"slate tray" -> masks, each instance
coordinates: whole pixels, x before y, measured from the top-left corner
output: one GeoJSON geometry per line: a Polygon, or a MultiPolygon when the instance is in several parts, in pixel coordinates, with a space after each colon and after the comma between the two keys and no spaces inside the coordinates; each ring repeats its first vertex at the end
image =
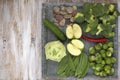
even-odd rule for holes
{"type": "MultiPolygon", "coordinates": [[[[58,63],[53,61],[47,60],[46,60],[45,56],[44,47],[46,43],[50,41],[54,41],[57,40],[55,36],[42,24],[42,35],[41,33],[42,39],[42,77],[45,78],[61,78],[57,76],[56,71],[58,63]]],[[[45,4],[46,3],[42,4],[42,22],[43,20],[43,19],[47,18],[52,21],[53,21],[53,13],[52,9],[54,6],[58,6],[62,5],[69,6],[76,5],[78,7],[78,11],[81,11],[83,3],[47,3],[45,4]]],[[[118,77],[118,25],[114,28],[116,29],[114,30],[116,33],[115,37],[110,40],[113,40],[114,42],[114,53],[113,57],[114,55],[117,59],[117,61],[114,65],[115,69],[115,74],[111,76],[105,77],[106,78],[110,78],[110,79],[114,78],[117,79],[118,77]]],[[[88,79],[90,80],[91,78],[91,80],[99,78],[102,78],[94,75],[93,74],[91,69],[89,69],[88,73],[84,78],[84,80],[88,80],[88,79]]],[[[83,40],[82,41],[84,42],[85,46],[85,52],[88,53],[88,51],[89,47],[94,45],[95,43],[90,42],[83,40]]],[[[65,31],[66,27],[59,27],[65,34],[65,31]]],[[[71,76],[72,77],[67,78],[70,80],[77,79],[75,78],[71,76]]],[[[118,24],[118,19],[117,21],[116,19],[116,24],[118,24]]],[[[67,79],[66,77],[65,79],[67,79]]]]}

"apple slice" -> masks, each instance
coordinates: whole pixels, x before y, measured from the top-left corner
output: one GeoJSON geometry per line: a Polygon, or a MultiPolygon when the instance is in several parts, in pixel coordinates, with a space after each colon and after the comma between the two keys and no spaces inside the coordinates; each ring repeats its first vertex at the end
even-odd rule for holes
{"type": "Polygon", "coordinates": [[[67,38],[72,39],[73,37],[73,30],[72,25],[67,25],[66,32],[67,38]]]}
{"type": "Polygon", "coordinates": [[[81,37],[82,35],[82,31],[81,27],[77,24],[69,24],[71,25],[67,25],[66,31],[66,35],[68,39],[76,38],[77,39],[81,37]]]}
{"type": "Polygon", "coordinates": [[[79,38],[82,36],[82,31],[81,27],[77,24],[73,24],[73,33],[74,37],[78,39],[79,38]]]}
{"type": "Polygon", "coordinates": [[[84,47],[84,45],[82,41],[75,39],[74,39],[69,43],[67,45],[67,49],[70,54],[75,56],[79,56],[81,53],[84,47]]]}

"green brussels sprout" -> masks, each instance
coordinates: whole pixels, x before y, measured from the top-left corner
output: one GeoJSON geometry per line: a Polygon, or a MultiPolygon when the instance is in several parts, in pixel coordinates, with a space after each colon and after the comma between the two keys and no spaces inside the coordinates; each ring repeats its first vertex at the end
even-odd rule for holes
{"type": "Polygon", "coordinates": [[[97,71],[101,71],[103,68],[104,67],[100,64],[96,64],[95,69],[97,71]]]}
{"type": "Polygon", "coordinates": [[[98,76],[100,75],[100,72],[95,70],[94,69],[94,74],[98,76]]]}
{"type": "Polygon", "coordinates": [[[115,63],[116,62],[116,58],[115,57],[111,57],[111,63],[115,63]]]}
{"type": "Polygon", "coordinates": [[[98,50],[100,50],[102,47],[102,43],[99,43],[95,45],[95,49],[98,50]]]}
{"type": "Polygon", "coordinates": [[[100,74],[101,77],[103,77],[107,76],[107,73],[105,71],[101,71],[100,74]]]}
{"type": "Polygon", "coordinates": [[[106,58],[105,61],[106,64],[111,64],[111,58],[106,58]]]}
{"type": "Polygon", "coordinates": [[[104,65],[106,64],[104,59],[103,61],[102,59],[101,64],[104,65]]]}
{"type": "Polygon", "coordinates": [[[103,44],[103,49],[107,49],[108,47],[108,45],[107,44],[103,44]]]}
{"type": "Polygon", "coordinates": [[[104,68],[105,72],[108,74],[110,74],[111,70],[111,67],[108,65],[107,64],[104,68]]]}
{"type": "Polygon", "coordinates": [[[113,68],[111,68],[110,73],[109,75],[113,75],[115,73],[115,69],[113,68]]]}
{"type": "Polygon", "coordinates": [[[96,60],[96,57],[92,55],[92,56],[89,57],[89,61],[91,62],[96,60]]]}
{"type": "Polygon", "coordinates": [[[108,50],[109,51],[112,53],[113,53],[113,48],[111,47],[109,47],[108,50]]]}
{"type": "Polygon", "coordinates": [[[107,57],[111,57],[112,56],[112,52],[110,51],[106,51],[106,55],[107,57]]]}
{"type": "Polygon", "coordinates": [[[114,43],[112,42],[108,42],[108,45],[109,47],[113,47],[114,43]]]}
{"type": "Polygon", "coordinates": [[[89,50],[90,55],[91,54],[95,54],[95,48],[94,47],[90,47],[89,50]]]}
{"type": "Polygon", "coordinates": [[[103,58],[107,57],[106,56],[105,52],[106,54],[106,51],[104,50],[100,50],[100,53],[103,58]]]}
{"type": "Polygon", "coordinates": [[[90,62],[89,66],[90,64],[90,67],[93,67],[95,64],[95,62],[90,62]]]}

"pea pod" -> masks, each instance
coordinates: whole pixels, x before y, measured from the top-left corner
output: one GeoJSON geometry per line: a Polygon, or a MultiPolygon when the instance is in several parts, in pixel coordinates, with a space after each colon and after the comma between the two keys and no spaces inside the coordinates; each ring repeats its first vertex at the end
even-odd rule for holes
{"type": "Polygon", "coordinates": [[[88,63],[88,58],[86,54],[83,54],[83,59],[80,69],[81,72],[77,75],[80,75],[80,77],[84,77],[86,71],[85,70],[87,69],[88,63]],[[83,73],[84,73],[84,74],[83,75],[83,73]]]}
{"type": "Polygon", "coordinates": [[[81,72],[80,69],[82,64],[83,64],[82,60],[83,62],[83,57],[84,59],[83,52],[80,56],[80,60],[78,66],[76,70],[75,75],[76,76],[81,72]]]}
{"type": "Polygon", "coordinates": [[[70,54],[68,56],[68,62],[69,60],[68,64],[71,70],[74,71],[75,71],[75,67],[74,63],[70,54]]]}
{"type": "Polygon", "coordinates": [[[82,78],[85,76],[88,71],[89,67],[89,62],[87,62],[87,65],[82,74],[81,77],[82,78]]]}
{"type": "Polygon", "coordinates": [[[64,72],[68,65],[67,63],[68,59],[66,55],[60,62],[58,65],[57,72],[58,75],[64,72]]]}

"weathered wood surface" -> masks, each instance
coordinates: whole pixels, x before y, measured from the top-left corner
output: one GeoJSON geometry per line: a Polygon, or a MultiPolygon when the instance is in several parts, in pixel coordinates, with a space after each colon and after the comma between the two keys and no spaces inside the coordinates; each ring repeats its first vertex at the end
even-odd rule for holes
{"type": "MultiPolygon", "coordinates": [[[[41,5],[43,1],[41,0],[0,0],[0,80],[42,80],[41,77],[41,34],[41,11],[42,5],[41,5]]],[[[104,2],[113,3],[117,3],[117,0],[46,0],[46,2],[69,2],[73,1],[73,2],[77,1],[86,2],[104,2]]],[[[49,78],[48,80],[50,80],[49,78]]]]}

